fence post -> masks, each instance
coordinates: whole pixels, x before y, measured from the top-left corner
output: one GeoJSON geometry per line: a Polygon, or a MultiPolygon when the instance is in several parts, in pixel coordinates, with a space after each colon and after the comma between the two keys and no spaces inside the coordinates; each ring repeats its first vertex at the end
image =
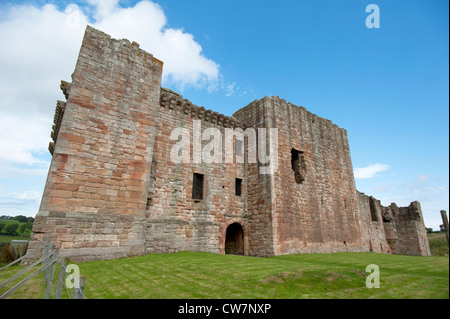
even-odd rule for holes
{"type": "Polygon", "coordinates": [[[57,284],[55,294],[55,299],[60,299],[61,297],[62,289],[64,284],[66,272],[65,269],[68,263],[68,259],[64,258],[61,264],[60,270],[59,272],[57,284]]]}
{"type": "Polygon", "coordinates": [[[445,210],[441,210],[441,215],[443,222],[444,227],[447,240],[448,245],[450,246],[449,237],[449,225],[446,211],[445,210]]]}
{"type": "MultiPolygon", "coordinates": [[[[42,266],[27,277],[18,283],[4,294],[0,295],[0,300],[5,298],[36,276],[44,271],[44,285],[46,285],[44,297],[46,299],[50,299],[52,292],[52,288],[57,264],[60,263],[60,270],[57,281],[54,297],[56,299],[60,299],[62,294],[63,286],[65,286],[66,268],[69,260],[65,257],[61,263],[57,252],[54,247],[52,247],[48,238],[47,238],[43,248],[43,256],[23,270],[1,283],[0,287],[2,287],[11,282],[12,282],[21,275],[27,272],[40,263],[42,263],[42,266]]],[[[84,295],[84,289],[86,280],[86,276],[80,276],[79,281],[79,287],[74,287],[73,299],[79,299],[86,298],[84,295]]],[[[1,270],[5,269],[18,262],[15,261],[0,269],[1,270]]],[[[26,256],[23,256],[17,260],[20,260],[26,256]]],[[[70,294],[68,296],[70,299],[70,294]]]]}
{"type": "Polygon", "coordinates": [[[49,299],[52,289],[52,285],[55,269],[56,262],[55,260],[52,264],[52,266],[50,266],[46,269],[50,269],[46,284],[47,284],[45,295],[44,299],[49,299]]]}
{"type": "MultiPolygon", "coordinates": [[[[46,245],[45,243],[43,257],[45,258],[43,261],[43,266],[47,266],[48,262],[49,264],[50,258],[51,248],[49,239],[47,237],[46,241],[46,245]]],[[[47,282],[50,270],[48,266],[45,270],[44,279],[44,283],[47,282]]]]}
{"type": "Polygon", "coordinates": [[[86,277],[84,276],[80,276],[80,284],[79,288],[74,287],[73,299],[80,299],[84,298],[81,296],[83,296],[82,291],[84,294],[84,288],[86,280],[86,277]]]}

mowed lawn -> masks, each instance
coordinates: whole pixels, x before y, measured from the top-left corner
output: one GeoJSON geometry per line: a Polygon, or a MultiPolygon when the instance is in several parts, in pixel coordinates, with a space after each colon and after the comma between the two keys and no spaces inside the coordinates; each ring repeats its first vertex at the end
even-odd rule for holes
{"type": "MultiPolygon", "coordinates": [[[[392,298],[396,299],[411,298],[449,298],[449,257],[421,257],[390,255],[368,253],[301,254],[264,258],[203,253],[179,252],[180,253],[151,255],[105,261],[79,263],[80,274],[87,277],[85,292],[86,297],[90,299],[132,298],[165,299],[198,299],[202,298],[219,299],[233,299],[254,298],[258,299],[337,298],[392,298]],[[369,273],[364,272],[368,264],[377,264],[380,270],[380,288],[366,288],[366,279],[369,273]]],[[[31,285],[37,286],[25,288],[10,297],[14,298],[39,298],[43,289],[39,287],[42,279],[38,278],[31,285]]],[[[0,272],[0,282],[10,274],[19,271],[19,266],[5,272],[0,272]]]]}

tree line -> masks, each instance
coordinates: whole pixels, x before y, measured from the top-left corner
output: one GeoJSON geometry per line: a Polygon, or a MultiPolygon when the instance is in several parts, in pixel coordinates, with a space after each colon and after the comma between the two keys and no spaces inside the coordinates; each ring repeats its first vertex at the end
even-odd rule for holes
{"type": "Polygon", "coordinates": [[[433,228],[426,228],[427,234],[437,233],[444,232],[445,232],[445,229],[443,223],[442,225],[438,225],[440,226],[440,230],[436,231],[433,230],[433,228]]]}
{"type": "Polygon", "coordinates": [[[30,234],[34,220],[34,218],[21,215],[15,216],[10,216],[2,215],[0,218],[0,232],[10,236],[14,236],[26,234],[30,234]],[[3,222],[7,220],[13,220],[19,223],[11,223],[3,222]]]}

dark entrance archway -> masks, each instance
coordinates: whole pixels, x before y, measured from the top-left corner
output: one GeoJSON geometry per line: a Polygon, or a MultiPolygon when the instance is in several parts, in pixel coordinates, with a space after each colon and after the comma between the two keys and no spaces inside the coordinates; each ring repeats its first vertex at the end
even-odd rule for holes
{"type": "Polygon", "coordinates": [[[225,252],[225,254],[244,255],[244,232],[242,226],[238,223],[234,223],[229,225],[226,231],[225,252]]]}

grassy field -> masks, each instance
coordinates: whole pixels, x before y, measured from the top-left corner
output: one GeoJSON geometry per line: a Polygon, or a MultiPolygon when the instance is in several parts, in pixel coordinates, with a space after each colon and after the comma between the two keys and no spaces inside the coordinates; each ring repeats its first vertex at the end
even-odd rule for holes
{"type": "Polygon", "coordinates": [[[436,233],[428,234],[428,237],[431,254],[434,256],[442,256],[449,255],[449,247],[447,242],[445,233],[441,232],[443,233],[436,233]]]}
{"type": "Polygon", "coordinates": [[[9,243],[12,239],[28,240],[32,231],[29,229],[24,230],[20,232],[21,226],[25,224],[25,222],[20,222],[16,220],[10,220],[0,219],[0,223],[1,223],[7,226],[7,225],[14,224],[18,224],[18,234],[14,236],[10,236],[6,234],[6,230],[4,227],[0,232],[0,245],[3,243],[9,243]]]}
{"type": "MultiPolygon", "coordinates": [[[[6,233],[6,229],[3,228],[0,232],[0,247],[4,244],[8,244],[13,240],[29,240],[31,232],[31,230],[30,229],[22,230],[24,231],[18,233],[17,235],[11,236],[6,233]]],[[[26,223],[24,222],[20,222],[16,220],[10,220],[0,219],[0,223],[7,225],[14,224],[18,224],[18,230],[20,230],[20,227],[26,223]]]]}
{"type": "Polygon", "coordinates": [[[24,236],[10,236],[5,234],[1,234],[0,232],[0,246],[3,243],[8,243],[8,245],[11,241],[12,240],[29,240],[29,235],[28,237],[24,236]]]}
{"type": "MultiPolygon", "coordinates": [[[[435,298],[449,298],[449,257],[421,257],[390,255],[368,253],[302,254],[263,258],[202,253],[181,252],[173,254],[150,255],[130,258],[82,263],[78,264],[81,275],[87,276],[85,295],[90,299],[130,298],[167,299],[238,299],[249,298],[278,299],[316,298],[320,299],[339,298],[351,299],[356,298],[397,299],[412,298],[416,299],[435,298]],[[365,271],[368,264],[377,264],[380,270],[380,288],[367,288],[365,284],[368,275],[365,271]]],[[[37,278],[32,285],[10,297],[17,298],[37,298],[42,295],[41,278],[37,278]]],[[[15,267],[0,273],[0,282],[14,274],[21,268],[15,267]]]]}

